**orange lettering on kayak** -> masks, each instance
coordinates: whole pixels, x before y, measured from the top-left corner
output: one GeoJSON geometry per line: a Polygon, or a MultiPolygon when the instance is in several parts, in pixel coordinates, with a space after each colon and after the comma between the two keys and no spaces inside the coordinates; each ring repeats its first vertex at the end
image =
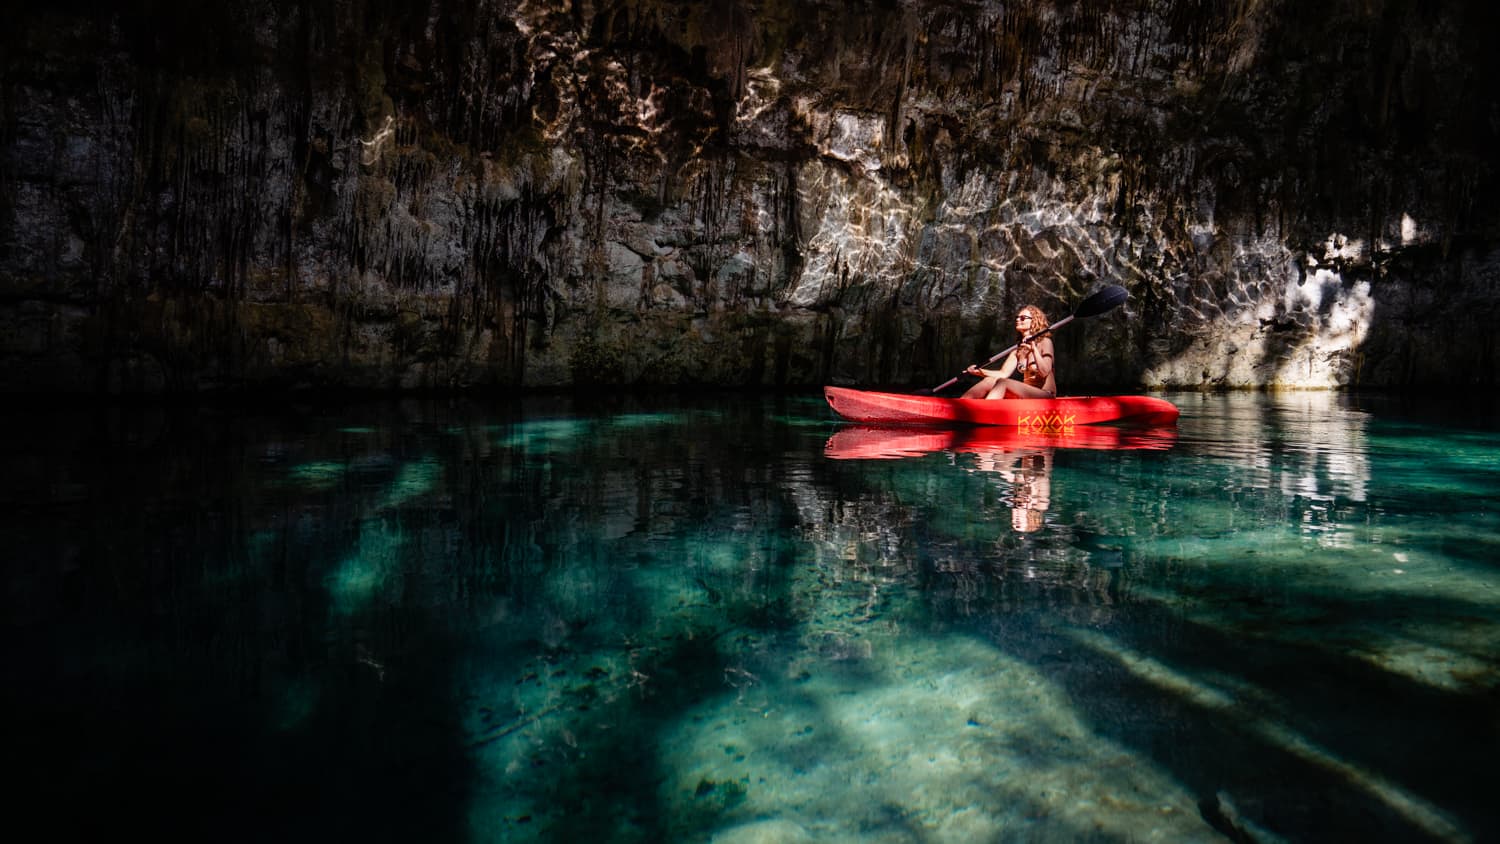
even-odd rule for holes
{"type": "Polygon", "coordinates": [[[1072,413],[1065,415],[1057,411],[1052,411],[1018,417],[1017,426],[1021,432],[1035,434],[1057,434],[1070,432],[1076,421],[1076,414],[1072,413]]]}

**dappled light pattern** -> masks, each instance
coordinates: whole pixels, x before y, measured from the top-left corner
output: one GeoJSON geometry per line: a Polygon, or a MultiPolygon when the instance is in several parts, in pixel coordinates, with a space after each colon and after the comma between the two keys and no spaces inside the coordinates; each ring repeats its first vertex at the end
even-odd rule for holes
{"type": "Polygon", "coordinates": [[[839,169],[815,166],[805,175],[807,212],[813,223],[809,232],[809,261],[806,273],[787,294],[788,302],[804,307],[841,300],[846,296],[884,296],[891,277],[903,277],[911,272],[913,259],[909,252],[913,211],[905,200],[877,180],[855,179],[839,169]]]}

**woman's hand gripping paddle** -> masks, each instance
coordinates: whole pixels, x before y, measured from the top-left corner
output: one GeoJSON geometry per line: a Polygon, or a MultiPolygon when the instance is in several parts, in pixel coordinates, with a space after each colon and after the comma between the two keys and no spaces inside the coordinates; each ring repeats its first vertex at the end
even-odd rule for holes
{"type": "MultiPolygon", "coordinates": [[[[1128,293],[1121,285],[1108,285],[1083,300],[1073,314],[1064,318],[1042,330],[1028,335],[1020,342],[998,353],[978,367],[984,368],[1002,360],[1022,344],[1032,341],[1076,319],[1092,317],[1110,311],[1126,301],[1128,293]]],[[[958,375],[932,389],[930,393],[937,393],[958,381],[958,375]]]]}

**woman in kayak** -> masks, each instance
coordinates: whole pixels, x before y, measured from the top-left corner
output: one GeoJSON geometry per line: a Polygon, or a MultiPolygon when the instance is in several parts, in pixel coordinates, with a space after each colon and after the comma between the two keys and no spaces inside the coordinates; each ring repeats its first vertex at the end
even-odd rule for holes
{"type": "Polygon", "coordinates": [[[977,398],[1000,399],[1009,397],[1032,398],[1052,398],[1056,396],[1056,390],[1054,346],[1050,335],[1044,334],[1029,341],[1023,339],[1037,331],[1042,331],[1050,325],[1044,312],[1035,305],[1026,305],[1017,315],[1015,325],[1023,340],[1012,353],[1008,355],[998,370],[986,370],[972,365],[964,372],[982,379],[963,394],[962,398],[977,398]],[[1012,373],[1018,373],[1021,380],[1011,379],[1012,373]]]}

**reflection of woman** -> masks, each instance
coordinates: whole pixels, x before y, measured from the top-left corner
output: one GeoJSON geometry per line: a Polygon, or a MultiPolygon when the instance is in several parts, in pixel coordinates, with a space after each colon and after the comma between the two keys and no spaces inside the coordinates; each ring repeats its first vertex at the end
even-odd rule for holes
{"type": "Polygon", "coordinates": [[[1012,525],[1015,530],[1026,533],[1038,531],[1043,525],[1045,513],[1050,505],[1050,480],[1052,453],[1048,450],[1031,454],[1023,454],[1018,462],[1017,470],[1008,474],[1013,485],[1011,501],[1012,507],[1012,525]]]}
{"type": "Polygon", "coordinates": [[[1050,505],[1050,481],[1053,453],[1051,449],[1025,450],[1017,452],[996,449],[992,451],[977,452],[976,468],[1002,475],[1012,485],[1008,502],[1011,506],[1012,526],[1018,532],[1029,533],[1039,531],[1044,525],[1045,513],[1050,505]]]}
{"type": "MultiPolygon", "coordinates": [[[[1056,396],[1055,360],[1053,343],[1048,333],[1028,341],[1022,341],[997,370],[986,370],[972,365],[964,372],[982,379],[963,394],[962,398],[981,398],[1000,399],[1009,396],[1025,398],[1050,398],[1056,396]],[[1021,380],[1017,381],[1009,377],[1014,373],[1020,373],[1021,380]]],[[[1026,305],[1016,316],[1016,328],[1023,338],[1035,332],[1044,331],[1050,325],[1044,312],[1035,305],[1026,305]]]]}

